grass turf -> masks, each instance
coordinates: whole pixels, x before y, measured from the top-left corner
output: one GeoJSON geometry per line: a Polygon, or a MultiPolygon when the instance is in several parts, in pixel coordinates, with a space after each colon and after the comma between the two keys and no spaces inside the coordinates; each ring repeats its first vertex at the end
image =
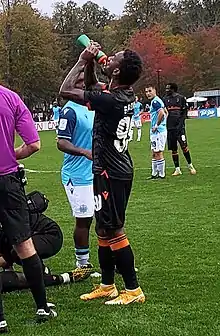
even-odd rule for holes
{"type": "MultiPolygon", "coordinates": [[[[219,144],[219,135],[220,119],[187,121],[188,138],[193,160],[199,174],[191,177],[185,168],[181,177],[171,177],[172,169],[168,168],[166,181],[145,181],[150,172],[151,162],[148,137],[149,127],[146,123],[143,129],[143,139],[141,143],[133,142],[129,145],[135,166],[135,181],[127,213],[126,227],[128,236],[134,250],[140,283],[147,297],[146,303],[142,305],[137,304],[125,307],[107,307],[100,301],[86,303],[79,300],[80,294],[85,293],[91,289],[92,283],[90,279],[82,283],[47,290],[49,301],[56,304],[59,318],[41,326],[32,325],[30,321],[34,313],[32,297],[28,292],[5,294],[4,299],[5,310],[11,331],[10,335],[54,336],[69,335],[98,336],[134,336],[138,335],[159,336],[193,336],[220,335],[219,304],[219,245],[220,237],[219,214],[219,175],[220,167],[219,144]]],[[[47,173],[28,173],[28,191],[36,189],[46,193],[51,202],[47,213],[61,225],[64,233],[64,246],[60,254],[47,263],[55,273],[73,270],[74,262],[72,240],[73,219],[60,181],[60,174],[51,172],[60,170],[62,154],[57,151],[54,132],[41,132],[42,148],[40,153],[25,161],[26,168],[41,171],[47,171],[47,173]]],[[[92,261],[98,269],[96,239],[93,226],[91,236],[91,247],[92,261]]],[[[120,289],[124,288],[118,275],[115,281],[120,289]]],[[[170,155],[166,153],[168,167],[172,167],[170,155]]],[[[182,167],[185,167],[185,158],[181,157],[182,167]]]]}

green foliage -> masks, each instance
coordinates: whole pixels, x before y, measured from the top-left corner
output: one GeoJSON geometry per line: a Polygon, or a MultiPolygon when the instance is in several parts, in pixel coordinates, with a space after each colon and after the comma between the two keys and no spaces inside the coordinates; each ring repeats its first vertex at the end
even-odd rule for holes
{"type": "Polygon", "coordinates": [[[219,0],[200,0],[202,1],[194,0],[181,0],[178,2],[173,4],[173,8],[172,9],[175,15],[173,17],[173,26],[176,31],[185,33],[186,32],[190,33],[202,28],[208,28],[216,26],[220,24],[220,4],[219,0]]]}
{"type": "Polygon", "coordinates": [[[0,56],[7,61],[0,63],[0,70],[1,76],[6,84],[19,93],[24,97],[26,97],[34,103],[40,98],[44,100],[50,100],[52,96],[56,95],[62,75],[60,60],[63,53],[56,35],[53,32],[52,22],[49,18],[41,17],[39,13],[31,8],[29,4],[16,4],[8,10],[2,13],[0,20],[0,29],[2,33],[0,43],[0,56]]]}
{"type": "Polygon", "coordinates": [[[59,36],[62,42],[66,55],[65,61],[63,65],[63,69],[69,69],[76,61],[79,55],[81,48],[77,46],[75,42],[77,38],[80,34],[86,33],[91,39],[99,41],[103,41],[105,37],[105,27],[113,20],[114,16],[105,8],[101,8],[96,4],[90,1],[86,2],[82,7],[78,7],[74,1],[68,1],[66,5],[61,2],[56,4],[53,14],[53,20],[55,31],[59,36]]]}
{"type": "Polygon", "coordinates": [[[207,29],[202,29],[198,30],[190,35],[190,39],[188,39],[187,49],[187,62],[189,66],[188,79],[193,90],[199,90],[207,88],[212,89],[219,89],[220,85],[220,50],[219,46],[220,34],[220,25],[207,29]]]}
{"type": "Polygon", "coordinates": [[[65,75],[75,63],[82,49],[75,43],[78,36],[83,33],[87,34],[90,38],[101,43],[103,49],[108,55],[132,46],[140,52],[145,61],[146,72],[137,86],[138,91],[142,91],[147,80],[157,82],[156,74],[159,66],[162,70],[161,75],[162,80],[171,79],[181,84],[185,94],[191,94],[195,88],[202,88],[219,87],[219,49],[220,11],[219,0],[181,0],[172,4],[164,0],[127,0],[122,17],[115,17],[107,9],[89,1],[80,7],[72,0],[65,3],[61,1],[56,3],[52,18],[41,16],[39,12],[31,7],[35,0],[0,0],[0,81],[15,90],[28,100],[30,106],[40,101],[48,102],[56,96],[60,85],[65,75]],[[162,27],[156,33],[157,27],[162,27]]]}
{"type": "Polygon", "coordinates": [[[173,34],[167,26],[156,25],[151,28],[145,29],[135,33],[130,40],[129,46],[141,55],[144,63],[145,72],[141,80],[137,83],[136,88],[139,92],[148,82],[157,84],[157,73],[159,69],[162,85],[167,82],[174,81],[178,83],[185,95],[190,95],[198,89],[218,89],[220,84],[220,65],[219,61],[220,57],[219,41],[220,35],[220,25],[207,29],[199,29],[195,32],[188,34],[173,34]]]}
{"type": "Polygon", "coordinates": [[[125,5],[125,13],[129,18],[130,25],[131,29],[132,27],[136,29],[142,29],[148,27],[153,24],[157,24],[165,21],[166,16],[169,14],[170,10],[170,4],[164,0],[128,0],[125,5]]]}

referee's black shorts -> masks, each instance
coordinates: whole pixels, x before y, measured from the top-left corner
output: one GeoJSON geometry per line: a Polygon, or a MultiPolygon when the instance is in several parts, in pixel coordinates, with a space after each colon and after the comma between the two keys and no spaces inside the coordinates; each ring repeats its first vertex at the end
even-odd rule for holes
{"type": "Polygon", "coordinates": [[[27,240],[31,237],[30,223],[29,218],[29,211],[23,187],[20,180],[18,173],[12,173],[8,175],[0,176],[0,221],[2,229],[8,240],[12,246],[17,245],[27,240]]]}
{"type": "Polygon", "coordinates": [[[168,150],[175,152],[178,150],[178,142],[180,146],[183,149],[187,147],[187,139],[186,134],[185,127],[183,127],[180,129],[168,130],[168,135],[167,139],[168,143],[168,150]]]}
{"type": "Polygon", "coordinates": [[[104,230],[107,232],[118,230],[124,227],[125,219],[125,214],[132,186],[132,180],[123,180],[113,179],[108,176],[106,172],[101,173],[100,175],[96,174],[94,176],[94,186],[95,206],[96,226],[96,230],[104,230]]]}

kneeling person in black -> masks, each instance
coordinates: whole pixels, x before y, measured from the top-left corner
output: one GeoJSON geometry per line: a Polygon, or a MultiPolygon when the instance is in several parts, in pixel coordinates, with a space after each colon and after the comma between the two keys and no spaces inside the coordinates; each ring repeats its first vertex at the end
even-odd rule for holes
{"type": "MultiPolygon", "coordinates": [[[[47,259],[55,255],[59,252],[62,247],[63,243],[63,235],[61,230],[58,224],[54,221],[42,213],[47,209],[49,201],[46,198],[42,193],[36,191],[31,193],[27,197],[27,202],[29,207],[30,213],[30,222],[31,236],[36,250],[41,260],[47,259]]],[[[7,268],[12,268],[14,263],[21,265],[21,261],[16,252],[10,244],[6,236],[2,230],[0,241],[0,252],[1,256],[0,261],[0,267],[7,268]]],[[[45,268],[43,265],[44,272],[45,274],[45,268]]]]}
{"type": "MultiPolygon", "coordinates": [[[[58,254],[62,247],[63,243],[63,235],[59,226],[56,222],[42,213],[47,209],[49,200],[41,193],[36,191],[27,195],[27,202],[29,206],[30,214],[30,220],[31,236],[36,250],[42,262],[44,273],[44,282],[46,287],[78,282],[82,279],[80,274],[76,271],[68,272],[61,274],[52,274],[48,268],[44,266],[43,261],[58,254]]],[[[0,273],[0,278],[2,282],[2,293],[31,288],[30,287],[25,277],[24,273],[13,271],[13,264],[15,263],[21,266],[21,261],[16,252],[10,244],[2,229],[0,232],[0,267],[6,270],[0,273]]]]}
{"type": "Polygon", "coordinates": [[[112,299],[105,304],[128,304],[134,302],[145,302],[145,297],[138,284],[134,264],[134,256],[127,237],[124,232],[125,214],[132,186],[133,174],[133,165],[128,150],[129,134],[135,99],[135,94],[131,87],[139,78],[142,72],[142,63],[139,55],[130,50],[123,51],[108,59],[107,64],[103,70],[110,80],[110,84],[107,90],[102,91],[96,90],[85,91],[76,89],[75,84],[80,73],[85,70],[85,77],[86,87],[88,87],[88,77],[97,88],[96,75],[94,71],[94,60],[99,50],[97,44],[93,42],[81,55],[78,62],[68,75],[61,88],[60,93],[62,97],[90,106],[95,112],[95,117],[93,133],[93,165],[96,220],[96,230],[99,237],[99,261],[102,273],[102,284],[92,292],[81,296],[81,300],[89,300],[103,297],[112,299]],[[118,296],[118,292],[114,282],[115,265],[121,274],[125,283],[126,290],[118,296]]]}

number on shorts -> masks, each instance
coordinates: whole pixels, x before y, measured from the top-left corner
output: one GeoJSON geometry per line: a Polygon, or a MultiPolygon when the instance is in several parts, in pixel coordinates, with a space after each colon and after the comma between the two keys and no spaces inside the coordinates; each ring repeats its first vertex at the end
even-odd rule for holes
{"type": "Polygon", "coordinates": [[[102,208],[102,199],[101,195],[97,195],[99,196],[94,196],[94,201],[95,205],[94,203],[95,208],[95,212],[96,210],[97,212],[101,210],[102,208]]]}
{"type": "Polygon", "coordinates": [[[155,149],[156,149],[156,141],[152,141],[151,144],[152,148],[155,149]]]}
{"type": "Polygon", "coordinates": [[[116,133],[118,139],[114,141],[114,145],[118,152],[122,153],[127,150],[128,147],[129,133],[131,121],[131,118],[127,116],[120,120],[116,133]]]}

